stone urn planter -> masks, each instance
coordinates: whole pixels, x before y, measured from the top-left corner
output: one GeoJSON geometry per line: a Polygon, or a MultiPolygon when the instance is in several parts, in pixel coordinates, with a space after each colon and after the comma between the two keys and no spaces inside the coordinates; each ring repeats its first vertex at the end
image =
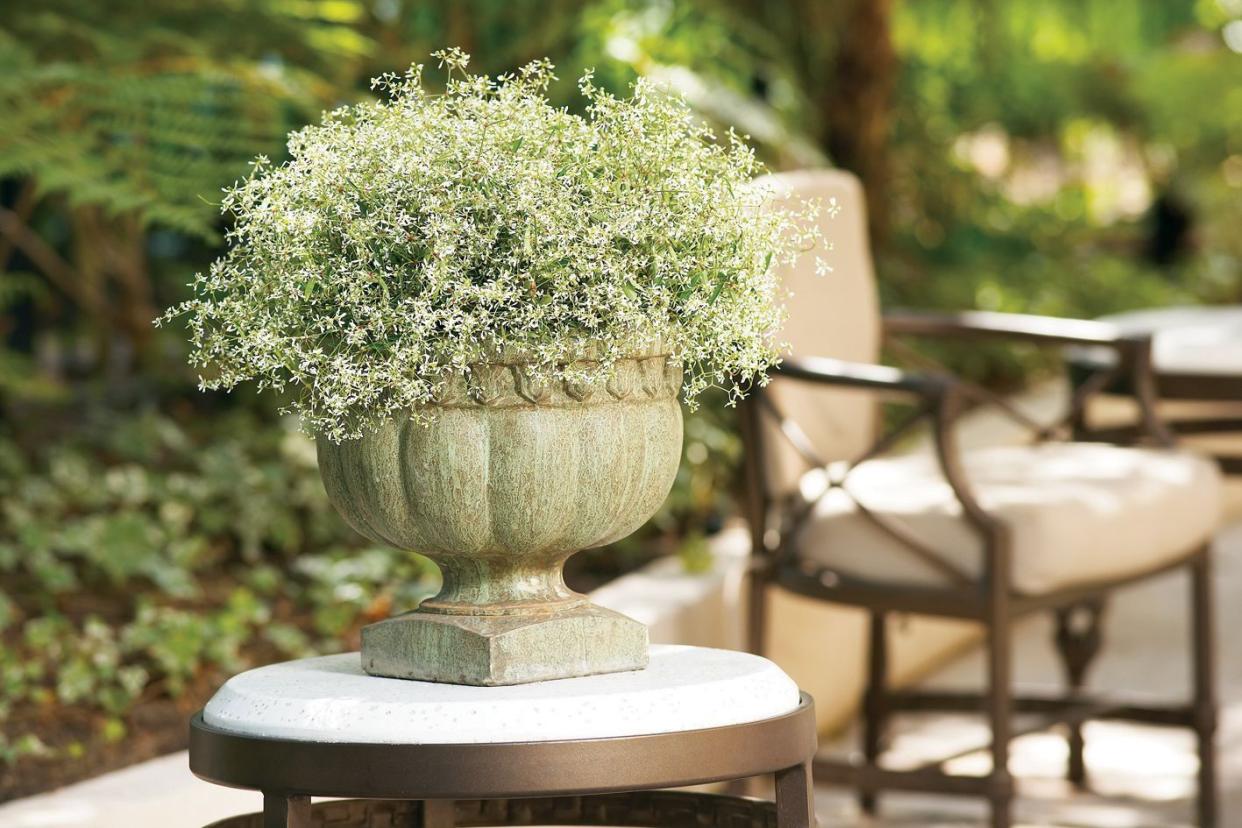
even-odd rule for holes
{"type": "Polygon", "coordinates": [[[662,353],[648,352],[617,363],[615,375],[604,385],[536,382],[520,359],[475,367],[475,389],[468,393],[464,377],[451,379],[426,424],[399,418],[358,439],[337,443],[319,438],[319,466],[330,501],[356,530],[374,540],[428,555],[444,574],[442,590],[413,612],[372,624],[362,630],[363,669],[374,675],[473,685],[504,685],[645,668],[649,634],[642,623],[597,606],[564,584],[563,561],[579,550],[611,543],[632,533],[657,510],[670,489],[680,461],[682,432],[679,392],[683,372],[662,353]]]}

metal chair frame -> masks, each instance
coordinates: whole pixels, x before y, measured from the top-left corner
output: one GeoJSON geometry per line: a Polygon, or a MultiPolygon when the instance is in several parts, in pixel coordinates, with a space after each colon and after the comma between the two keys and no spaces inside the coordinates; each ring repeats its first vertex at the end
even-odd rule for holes
{"type": "Polygon", "coordinates": [[[914,403],[914,413],[896,424],[854,462],[825,464],[796,423],[783,415],[773,398],[761,388],[741,407],[753,556],[748,622],[751,650],[763,653],[767,590],[771,584],[806,597],[859,607],[870,613],[867,680],[862,707],[862,763],[817,757],[813,767],[817,781],[858,788],[863,811],[875,812],[878,792],[885,789],[983,796],[990,802],[993,828],[1010,827],[1014,783],[1007,767],[1012,739],[1059,724],[1067,726],[1070,754],[1066,777],[1077,786],[1086,786],[1082,725],[1092,719],[1116,719],[1190,728],[1197,737],[1199,759],[1197,813],[1200,826],[1217,825],[1213,619],[1208,540],[1171,563],[1134,576],[1090,583],[1039,594],[1021,594],[1011,588],[1011,543],[1006,526],[979,504],[964,474],[953,427],[961,414],[976,403],[993,403],[1030,431],[1034,441],[1085,437],[1084,410],[1090,396],[1123,379],[1140,406],[1140,436],[1156,446],[1171,446],[1173,438],[1156,414],[1150,336],[1121,336],[1107,323],[978,312],[948,315],[901,313],[885,316],[885,336],[953,337],[966,340],[1007,339],[1047,346],[1088,345],[1110,347],[1118,356],[1113,368],[1094,375],[1075,390],[1065,419],[1042,426],[990,392],[943,373],[915,374],[888,367],[813,358],[787,360],[772,374],[771,383],[803,382],[899,397],[914,403]],[[937,463],[960,505],[963,517],[983,542],[982,575],[968,574],[859,504],[859,511],[912,555],[946,576],[944,588],[864,579],[820,565],[799,553],[797,530],[814,505],[773,494],[765,482],[764,417],[770,417],[810,468],[825,468],[831,490],[843,491],[850,468],[887,450],[918,425],[929,424],[937,463]],[[1101,620],[1109,595],[1118,588],[1175,570],[1188,571],[1191,587],[1193,699],[1183,705],[1100,697],[1083,691],[1087,670],[1101,647],[1101,620]],[[986,627],[987,685],[982,693],[947,693],[889,687],[886,620],[891,613],[912,613],[974,621],[986,627]],[[891,770],[880,765],[886,724],[895,714],[933,711],[982,712],[990,725],[992,770],[985,776],[951,775],[942,767],[961,752],[913,770],[891,770]],[[1012,679],[1012,630],[1015,619],[1036,611],[1051,611],[1057,620],[1054,641],[1066,676],[1066,692],[1056,697],[1015,695],[1012,679]],[[1038,725],[1018,731],[1012,720],[1017,713],[1039,714],[1038,725]]]}

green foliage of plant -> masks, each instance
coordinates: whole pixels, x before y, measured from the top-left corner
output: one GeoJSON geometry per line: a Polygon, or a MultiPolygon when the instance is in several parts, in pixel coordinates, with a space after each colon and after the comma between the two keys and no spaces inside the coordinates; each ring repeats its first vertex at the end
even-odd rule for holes
{"type": "Polygon", "coordinates": [[[733,132],[722,147],[681,100],[640,79],[630,99],[616,99],[584,76],[579,86],[588,103],[586,118],[552,106],[544,95],[553,67],[542,61],[496,79],[465,73],[467,56],[452,50],[439,55],[451,72],[444,95],[426,93],[420,67],[375,81],[391,100],[341,109],[290,138],[291,161],[275,168],[261,158],[253,175],[227,195],[224,206],[235,218],[230,251],[194,283],[197,296],[173,313],[189,313],[196,363],[216,371],[202,381],[206,388],[229,388],[244,380],[302,391],[295,405],[309,428],[337,440],[355,436],[375,420],[433,403],[450,373],[471,376],[471,366],[507,352],[526,354],[544,379],[597,383],[609,375],[616,360],[660,343],[686,368],[686,399],[715,384],[737,393],[774,361],[780,315],[772,264],[790,260],[816,240],[812,226],[763,208],[771,193],[746,185],[758,168],[751,151],[733,132]]]}
{"type": "MultiPolygon", "coordinates": [[[[30,399],[50,399],[56,396],[56,387],[40,375],[28,356],[0,346],[0,395],[9,394],[30,399]]],[[[38,303],[46,297],[46,289],[42,281],[34,274],[23,271],[8,271],[0,276],[0,338],[6,333],[5,317],[10,317],[15,309],[25,302],[38,303]]]]}
{"type": "MultiPolygon", "coordinates": [[[[965,0],[932,0],[899,6],[893,16],[895,46],[905,64],[898,80],[889,155],[893,176],[891,205],[896,233],[879,255],[882,294],[889,305],[998,310],[1086,318],[1143,307],[1236,301],[1242,293],[1242,242],[1231,228],[1239,222],[1237,186],[1226,183],[1221,162],[1242,149],[1242,127],[1237,108],[1222,104],[1234,90],[1242,57],[1231,53],[1195,4],[1118,4],[1102,0],[1060,0],[982,5],[965,0]],[[1147,253],[1156,223],[1149,204],[1169,195],[1190,208],[1191,234],[1174,260],[1155,263],[1147,253]],[[998,155],[986,171],[974,162],[972,140],[985,133],[998,155]],[[1128,185],[1140,188],[1127,204],[1118,195],[1128,185]]],[[[1012,384],[1048,365],[1033,355],[987,348],[954,352],[953,367],[992,382],[1012,384]]]]}
{"type": "Polygon", "coordinates": [[[232,6],[227,13],[174,2],[131,4],[86,4],[64,0],[46,0],[34,8],[16,3],[0,14],[0,158],[0,177],[25,176],[36,182],[40,197],[62,197],[73,207],[98,206],[111,215],[134,215],[142,225],[156,224],[210,239],[216,235],[214,203],[221,187],[235,180],[256,151],[278,152],[287,130],[316,111],[324,80],[310,69],[325,70],[331,62],[358,52],[363,38],[348,26],[362,15],[361,4],[350,2],[290,4],[266,1],[232,6]],[[273,38],[283,38],[282,49],[315,57],[298,66],[272,61],[273,38]]]}
{"type": "MultiPolygon", "coordinates": [[[[890,105],[878,129],[859,125],[883,162],[884,191],[868,193],[892,231],[876,245],[881,290],[890,305],[958,309],[976,307],[1080,317],[1168,303],[1236,301],[1242,287],[1238,186],[1242,172],[1242,131],[1236,79],[1242,58],[1225,47],[1218,28],[1239,14],[1211,0],[1202,3],[1120,4],[1107,0],[1019,0],[983,4],[968,0],[925,0],[895,4],[887,16],[897,59],[890,105]],[[1151,228],[1140,199],[1117,211],[1117,189],[1142,182],[1154,196],[1173,191],[1194,207],[1196,247],[1172,267],[1145,261],[1143,249],[1151,228]],[[1008,157],[1005,169],[982,174],[964,155],[961,142],[982,129],[1001,137],[1008,157]],[[1011,179],[1036,180],[1042,192],[1025,195],[1011,179]],[[1118,155],[1126,166],[1103,173],[1090,172],[1118,155]]],[[[862,2],[765,4],[734,0],[685,0],[675,3],[614,1],[591,4],[584,41],[604,53],[599,76],[623,78],[647,72],[666,77],[675,68],[685,88],[714,92],[700,107],[717,119],[762,113],[782,126],[758,125],[752,130],[762,157],[789,158],[788,136],[810,134],[831,150],[835,131],[850,130],[823,107],[841,84],[847,96],[858,75],[838,76],[833,60],[842,47],[842,25],[862,2]],[[752,109],[723,108],[719,83],[736,90],[748,80],[753,84],[752,109]],[[711,35],[723,19],[738,31],[724,44],[711,35]]],[[[1009,380],[1040,365],[1028,355],[1004,356],[989,349],[964,353],[952,364],[980,378],[1009,380]]],[[[876,39],[873,65],[854,69],[863,75],[883,67],[887,45],[876,39]]]]}
{"type": "Polygon", "coordinates": [[[678,536],[717,529],[724,517],[732,513],[735,483],[734,471],[742,459],[742,444],[737,430],[736,411],[727,407],[723,395],[719,391],[710,393],[705,404],[698,411],[685,413],[684,424],[683,457],[670,495],[652,520],[653,527],[678,536]]]}
{"type": "Polygon", "coordinates": [[[191,429],[155,412],[128,418],[90,418],[67,437],[37,451],[0,435],[0,741],[0,762],[72,749],[34,741],[15,712],[52,703],[83,708],[97,714],[100,740],[122,738],[128,713],[142,700],[179,697],[208,678],[242,670],[261,652],[263,660],[335,650],[379,604],[411,607],[437,587],[435,569],[426,559],[396,550],[370,547],[343,524],[329,506],[317,473],[312,443],[295,429],[262,425],[240,410],[191,429]]]}

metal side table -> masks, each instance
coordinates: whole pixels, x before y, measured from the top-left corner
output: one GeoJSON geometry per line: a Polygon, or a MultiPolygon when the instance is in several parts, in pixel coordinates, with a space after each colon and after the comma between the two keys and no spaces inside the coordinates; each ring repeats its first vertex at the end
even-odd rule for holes
{"type": "Polygon", "coordinates": [[[219,784],[262,791],[264,812],[218,821],[209,828],[439,828],[518,825],[810,828],[814,823],[810,764],[817,745],[812,700],[770,661],[747,653],[682,646],[653,646],[648,670],[504,687],[482,688],[378,678],[363,674],[357,653],[290,662],[252,670],[231,679],[191,722],[190,767],[197,776],[219,784]],[[660,790],[774,773],[775,803],[708,793],[660,790]],[[311,803],[315,796],[355,799],[311,803]]]}

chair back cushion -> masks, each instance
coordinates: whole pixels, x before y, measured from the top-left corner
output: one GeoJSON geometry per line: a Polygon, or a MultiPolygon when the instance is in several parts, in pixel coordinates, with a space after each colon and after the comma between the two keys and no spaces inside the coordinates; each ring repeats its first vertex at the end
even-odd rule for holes
{"type": "MultiPolygon", "coordinates": [[[[800,256],[795,265],[781,268],[782,283],[793,295],[787,300],[787,319],[781,337],[794,357],[816,356],[871,363],[879,360],[881,324],[868,236],[864,196],[858,178],[842,170],[824,169],[789,172],[761,177],[755,184],[772,187],[777,194],[773,207],[794,206],[806,199],[820,199],[826,208],[834,198],[841,211],[833,218],[823,209],[820,219],[826,248],[800,256]],[[821,276],[817,273],[816,257],[822,258],[833,270],[821,276]]],[[[828,389],[803,382],[773,381],[768,393],[784,415],[795,421],[814,445],[817,455],[825,462],[852,459],[870,447],[876,435],[877,409],[873,396],[853,390],[828,389]]],[[[768,491],[777,498],[795,490],[807,466],[776,427],[771,417],[764,416],[761,437],[768,491]]]]}

